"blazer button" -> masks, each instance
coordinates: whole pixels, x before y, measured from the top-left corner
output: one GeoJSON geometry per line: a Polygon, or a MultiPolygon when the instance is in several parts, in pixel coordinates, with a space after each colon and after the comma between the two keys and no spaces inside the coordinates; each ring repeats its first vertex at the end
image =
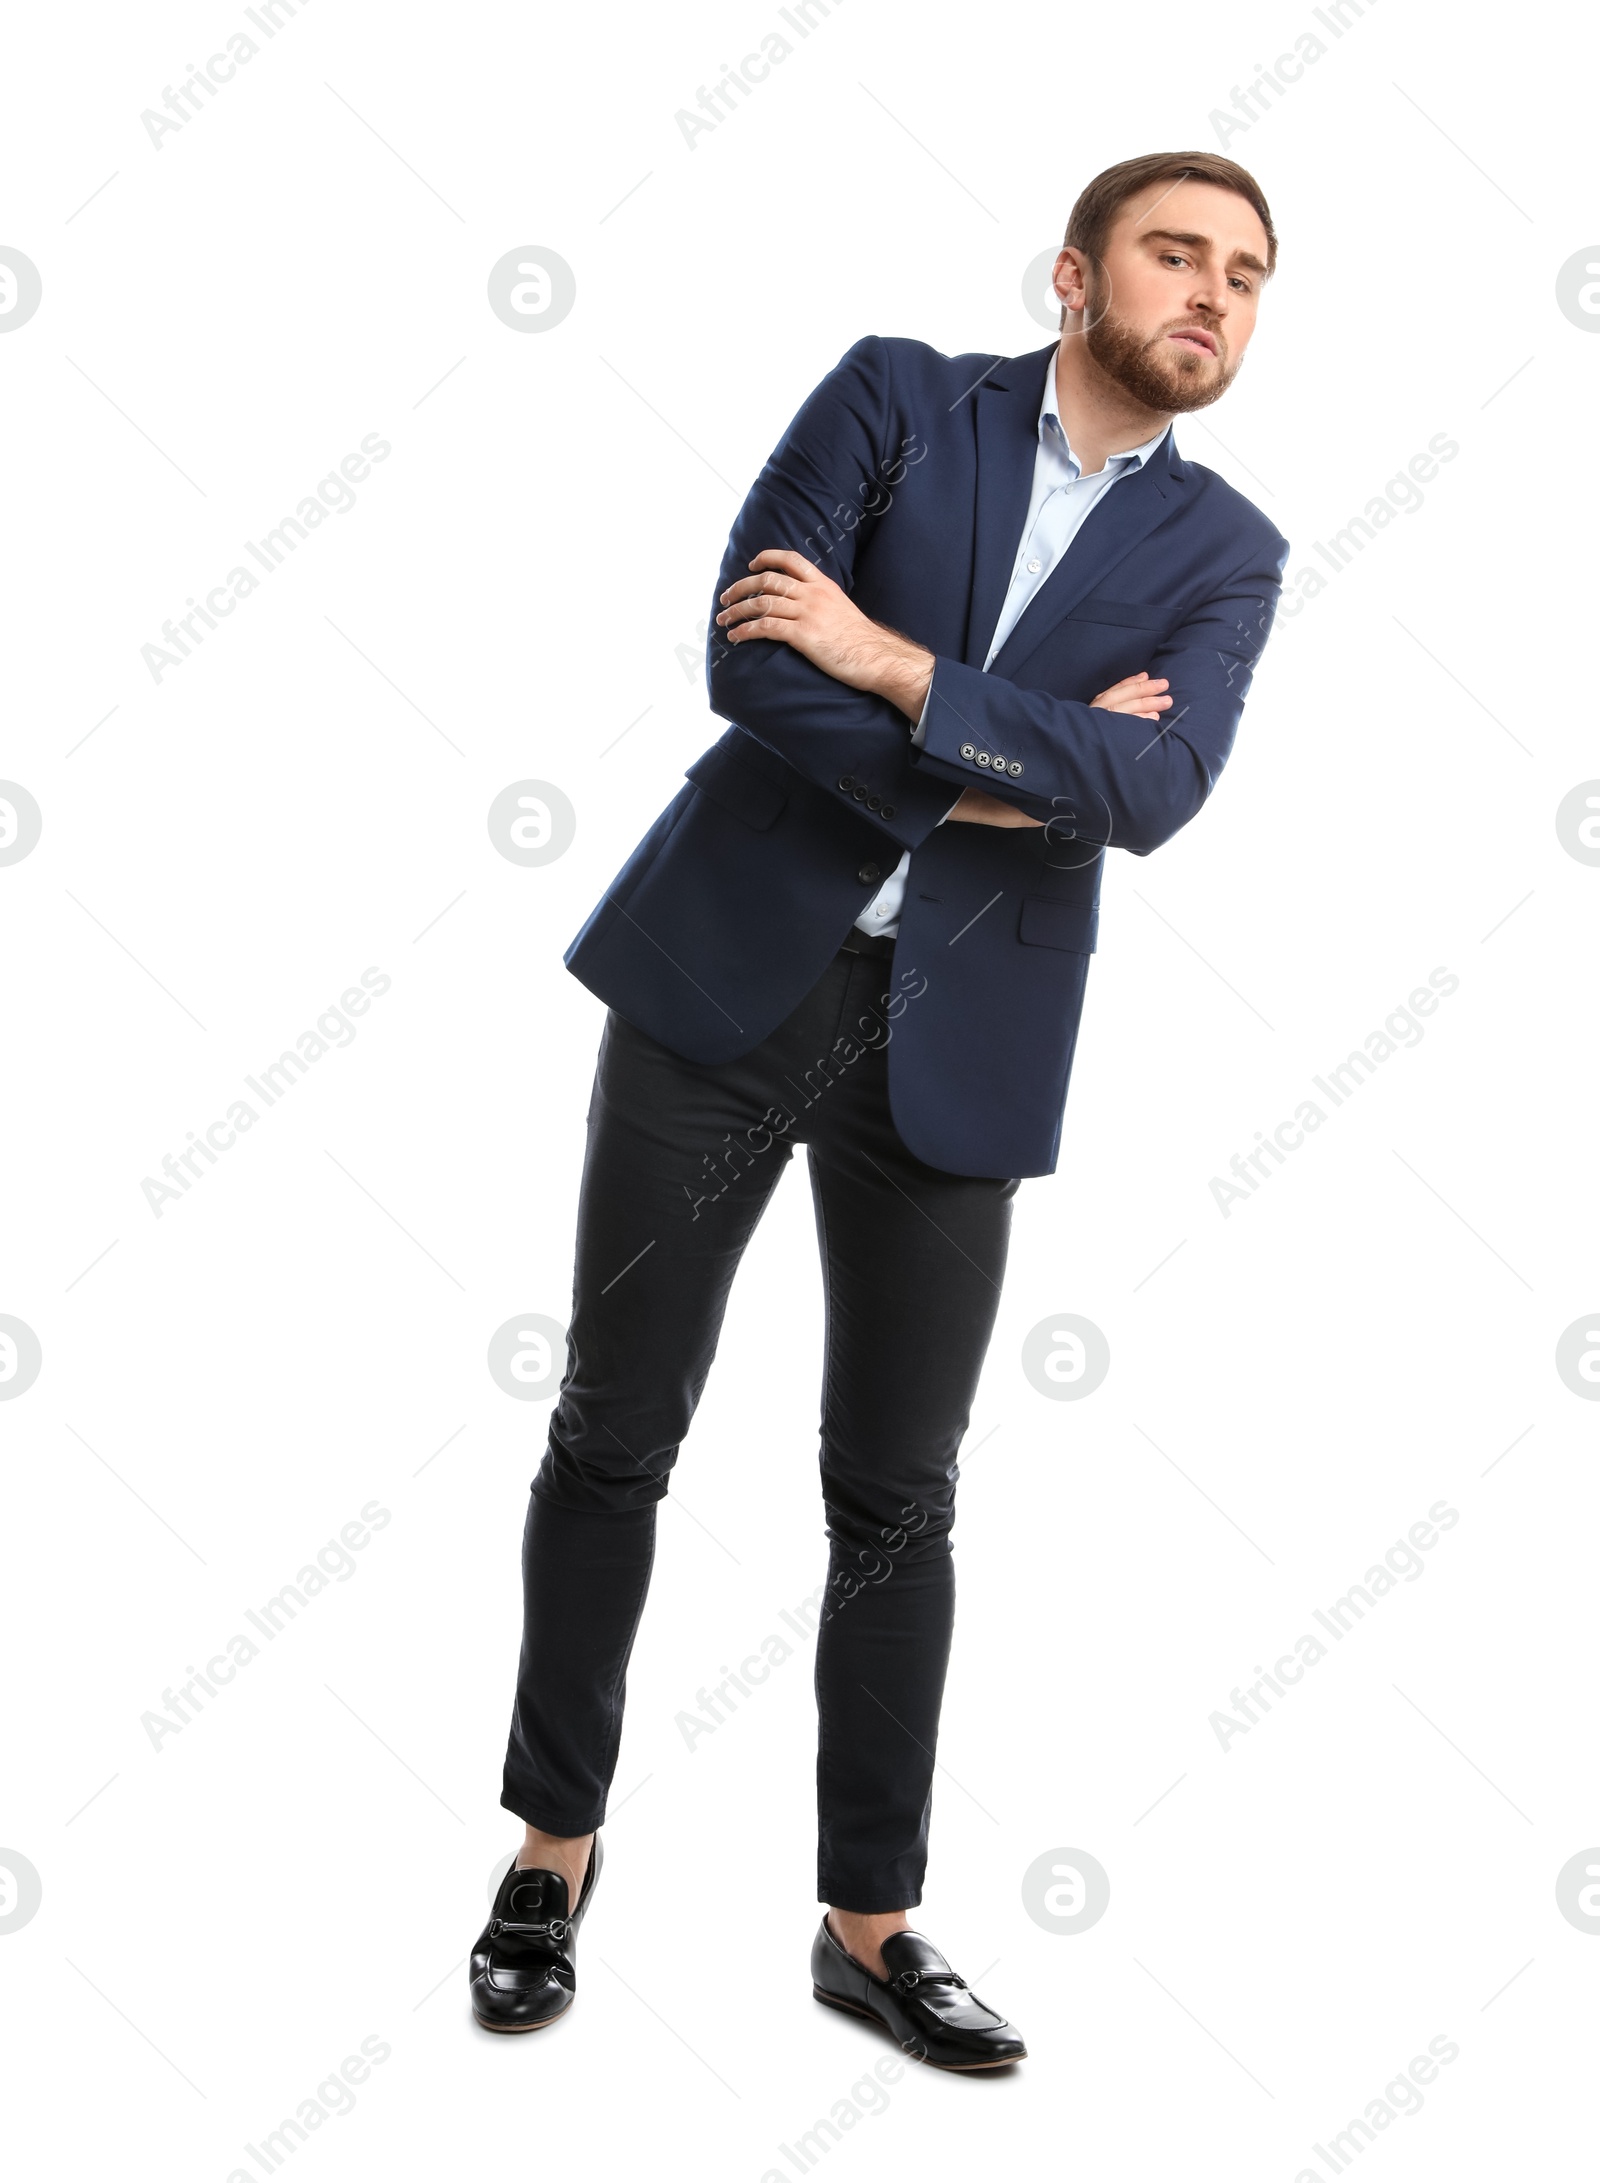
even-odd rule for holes
{"type": "Polygon", "coordinates": [[[980,766],[989,767],[992,762],[990,753],[986,751],[979,751],[976,756],[976,763],[980,766]]]}
{"type": "Polygon", "coordinates": [[[875,794],[868,794],[867,805],[869,810],[876,812],[881,809],[881,798],[875,794]]]}
{"type": "Polygon", "coordinates": [[[1007,762],[1001,755],[995,754],[990,761],[993,769],[1002,772],[1006,770],[1007,762]]]}
{"type": "Polygon", "coordinates": [[[1018,777],[1024,772],[1021,762],[1011,761],[1006,769],[1011,777],[1018,777]]]}
{"type": "Polygon", "coordinates": [[[885,819],[892,819],[895,814],[895,807],[891,804],[886,803],[882,805],[881,814],[885,819]]]}
{"type": "Polygon", "coordinates": [[[853,789],[853,798],[859,802],[865,802],[868,797],[868,791],[863,784],[856,783],[853,789]]]}
{"type": "Polygon", "coordinates": [[[960,754],[963,759],[970,761],[976,757],[976,748],[971,742],[961,745],[960,754]]]}
{"type": "Polygon", "coordinates": [[[846,775],[839,778],[837,785],[839,791],[848,794],[852,791],[854,784],[853,777],[846,775]]]}
{"type": "Polygon", "coordinates": [[[874,863],[866,863],[858,871],[858,881],[864,885],[869,885],[879,881],[881,876],[880,867],[874,863]]]}

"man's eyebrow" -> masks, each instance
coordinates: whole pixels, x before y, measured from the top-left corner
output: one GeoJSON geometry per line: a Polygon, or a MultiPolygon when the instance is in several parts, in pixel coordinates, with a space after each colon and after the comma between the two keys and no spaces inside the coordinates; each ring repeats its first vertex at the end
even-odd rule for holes
{"type": "MultiPolygon", "coordinates": [[[[1140,239],[1155,239],[1178,243],[1192,248],[1210,246],[1212,238],[1200,234],[1161,229],[1145,230],[1140,239]]],[[[1230,262],[1265,275],[1267,270],[1263,262],[1252,253],[1240,250],[1234,252],[1230,262]]]]}

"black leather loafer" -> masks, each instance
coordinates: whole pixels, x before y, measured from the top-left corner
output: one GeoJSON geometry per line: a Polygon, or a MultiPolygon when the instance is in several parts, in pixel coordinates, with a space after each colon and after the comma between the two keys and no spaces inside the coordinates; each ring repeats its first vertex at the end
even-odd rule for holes
{"type": "Polygon", "coordinates": [[[813,1993],[820,2003],[869,2018],[891,2034],[910,2057],[945,2069],[972,2070],[1002,2067],[1026,2057],[1023,2035],[979,1999],[927,1939],[909,1929],[889,1934],[880,1949],[890,1976],[881,1980],[840,1947],[824,1915],[812,1952],[813,1993]]]}
{"type": "Polygon", "coordinates": [[[575,1939],[597,1884],[603,1861],[601,1838],[597,1832],[577,1906],[569,1912],[567,1882],[561,1874],[542,1868],[509,1869],[500,1884],[488,1923],[472,1951],[469,1972],[473,2013],[480,2026],[496,2032],[523,2032],[545,2027],[569,2010],[575,1998],[575,1939]]]}

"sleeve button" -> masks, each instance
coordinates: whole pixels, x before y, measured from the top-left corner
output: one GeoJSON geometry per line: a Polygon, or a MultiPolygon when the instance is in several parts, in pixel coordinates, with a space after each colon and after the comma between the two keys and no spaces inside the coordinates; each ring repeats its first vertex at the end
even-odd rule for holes
{"type": "Polygon", "coordinates": [[[895,808],[892,804],[886,803],[882,807],[881,814],[886,820],[894,818],[895,813],[895,808]]]}
{"type": "Polygon", "coordinates": [[[1020,776],[1024,770],[1021,762],[1011,761],[1007,768],[1009,775],[1014,778],[1020,776]]]}
{"type": "Polygon", "coordinates": [[[963,759],[970,761],[974,759],[976,755],[975,747],[971,742],[961,745],[960,754],[963,759]]]}
{"type": "Polygon", "coordinates": [[[853,777],[846,775],[840,777],[837,784],[839,791],[849,794],[854,786],[853,777]]]}

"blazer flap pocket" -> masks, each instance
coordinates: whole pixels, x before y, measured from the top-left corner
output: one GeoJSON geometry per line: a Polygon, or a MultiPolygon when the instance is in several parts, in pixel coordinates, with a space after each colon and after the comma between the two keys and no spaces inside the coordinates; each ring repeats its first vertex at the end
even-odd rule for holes
{"type": "Polygon", "coordinates": [[[1022,904],[1018,930],[1019,939],[1025,944],[1045,946],[1083,954],[1095,951],[1097,942],[1098,906],[1095,902],[1077,902],[1038,897],[1025,897],[1022,904]]]}
{"type": "Polygon", "coordinates": [[[687,769],[685,777],[702,792],[756,830],[766,830],[772,826],[788,799],[784,788],[728,750],[716,745],[687,769]]]}
{"type": "Polygon", "coordinates": [[[1070,619],[1155,631],[1164,630],[1173,618],[1157,605],[1129,603],[1100,598],[1082,600],[1070,619]]]}

